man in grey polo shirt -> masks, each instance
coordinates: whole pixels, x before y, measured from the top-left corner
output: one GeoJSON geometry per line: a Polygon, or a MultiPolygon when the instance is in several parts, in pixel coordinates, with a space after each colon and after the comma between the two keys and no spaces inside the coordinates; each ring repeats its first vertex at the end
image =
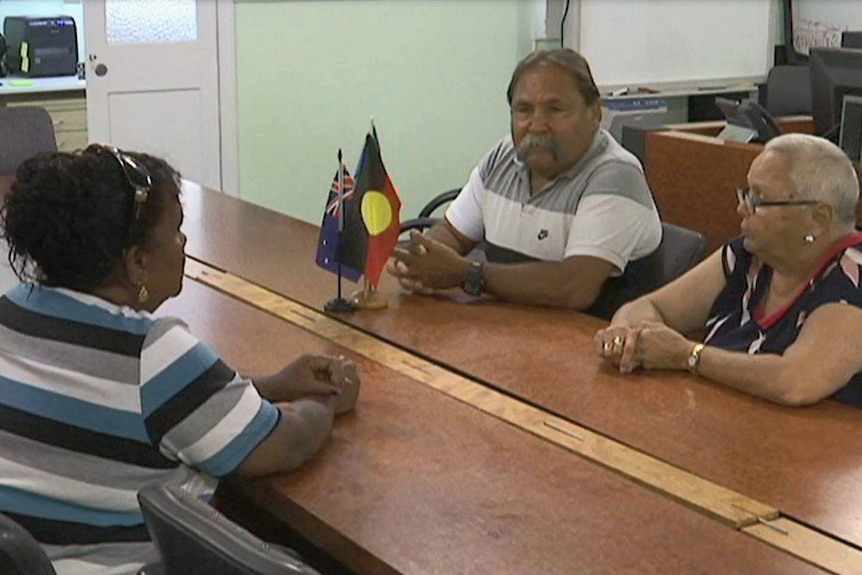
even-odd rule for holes
{"type": "Polygon", "coordinates": [[[600,127],[601,115],[599,93],[585,59],[571,49],[535,52],[517,64],[507,94],[511,110],[511,135],[498,143],[472,172],[466,185],[447,211],[445,219],[425,233],[412,233],[409,249],[396,249],[390,271],[406,288],[423,294],[460,285],[473,296],[486,292],[502,300],[577,309],[607,317],[626,300],[639,295],[625,274],[628,263],[651,254],[661,242],[661,223],[639,161],[600,127]],[[464,256],[484,240],[487,263],[474,262],[464,256]]]}

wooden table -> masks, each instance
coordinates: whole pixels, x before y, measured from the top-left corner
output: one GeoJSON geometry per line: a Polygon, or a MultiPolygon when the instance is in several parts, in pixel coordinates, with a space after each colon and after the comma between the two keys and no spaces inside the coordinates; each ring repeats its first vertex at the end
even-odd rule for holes
{"type": "MultiPolygon", "coordinates": [[[[862,506],[853,504],[862,497],[862,411],[829,401],[803,409],[784,408],[682,373],[654,372],[622,377],[602,364],[593,351],[592,336],[604,322],[578,313],[470,299],[460,292],[431,298],[401,294],[387,276],[381,290],[390,294],[390,309],[382,312],[363,312],[347,317],[345,321],[425,357],[711,481],[778,508],[784,514],[855,545],[862,546],[862,506]]],[[[224,195],[190,187],[185,196],[189,254],[318,309],[335,291],[335,277],[313,265],[317,236],[315,227],[224,195]]]]}
{"type": "MultiPolygon", "coordinates": [[[[356,412],[337,419],[333,436],[318,457],[297,472],[247,483],[244,492],[260,506],[287,523],[356,572],[378,574],[535,573],[568,575],[574,573],[819,573],[823,572],[740,532],[735,531],[572,454],[375,363],[354,355],[363,374],[363,388],[356,412]]],[[[187,279],[181,296],[164,304],[158,314],[184,317],[193,332],[219,350],[227,362],[243,372],[272,372],[298,353],[351,353],[274,317],[187,279]]]]}

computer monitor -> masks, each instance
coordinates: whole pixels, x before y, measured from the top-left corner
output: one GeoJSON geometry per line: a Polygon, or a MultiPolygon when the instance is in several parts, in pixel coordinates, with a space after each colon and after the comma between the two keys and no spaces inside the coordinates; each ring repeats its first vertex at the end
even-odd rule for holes
{"type": "Polygon", "coordinates": [[[622,142],[623,126],[633,126],[647,128],[656,128],[665,124],[685,121],[684,117],[676,118],[668,113],[668,102],[664,99],[652,97],[644,98],[628,98],[620,100],[609,99],[602,102],[602,127],[610,132],[618,142],[622,142]]]}
{"type": "Polygon", "coordinates": [[[843,31],[841,39],[841,47],[843,48],[862,49],[862,31],[843,31]]]}
{"type": "Polygon", "coordinates": [[[858,162],[862,161],[862,97],[849,95],[844,97],[841,125],[840,138],[839,145],[851,160],[858,162]]]}
{"type": "Polygon", "coordinates": [[[815,125],[815,133],[837,142],[840,124],[843,99],[845,95],[855,95],[862,96],[862,50],[839,48],[811,48],[810,53],[812,112],[815,125]]]}

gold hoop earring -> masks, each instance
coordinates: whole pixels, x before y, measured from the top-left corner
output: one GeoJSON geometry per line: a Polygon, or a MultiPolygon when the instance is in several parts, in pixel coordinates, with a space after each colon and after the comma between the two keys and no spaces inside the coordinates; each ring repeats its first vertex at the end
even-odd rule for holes
{"type": "Polygon", "coordinates": [[[142,304],[145,303],[149,300],[149,293],[145,285],[141,285],[137,295],[138,302],[142,304]]]}

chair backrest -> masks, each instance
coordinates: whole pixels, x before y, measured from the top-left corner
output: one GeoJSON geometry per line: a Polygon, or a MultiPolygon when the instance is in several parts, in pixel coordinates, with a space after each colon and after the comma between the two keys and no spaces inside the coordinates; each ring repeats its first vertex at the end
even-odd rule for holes
{"type": "Polygon", "coordinates": [[[161,558],[161,571],[166,575],[318,575],[316,571],[293,556],[261,540],[225,517],[206,503],[188,493],[177,488],[152,485],[139,491],[138,498],[148,530],[161,558]]]}
{"type": "Polygon", "coordinates": [[[455,188],[442,193],[437,196],[427,203],[419,213],[419,218],[431,216],[434,211],[439,207],[447,203],[452,201],[457,197],[461,190],[461,188],[455,188]]]}
{"type": "Polygon", "coordinates": [[[17,168],[22,162],[39,153],[46,152],[53,152],[57,150],[53,124],[50,116],[44,108],[25,106],[23,107],[0,107],[0,174],[14,173],[17,168]]]}
{"type": "Polygon", "coordinates": [[[627,270],[627,275],[631,274],[631,278],[636,284],[640,293],[648,293],[676,279],[704,259],[707,249],[706,239],[699,233],[676,225],[662,222],[662,238],[658,247],[651,255],[630,263],[631,270],[627,270]]]}
{"type": "Polygon", "coordinates": [[[781,116],[803,114],[811,114],[812,108],[809,66],[801,66],[781,65],[772,67],[768,74],[766,84],[766,109],[774,116],[781,116]]]}
{"type": "Polygon", "coordinates": [[[400,231],[402,233],[412,230],[422,231],[431,227],[442,219],[441,217],[432,215],[438,208],[455,199],[460,192],[460,188],[455,188],[442,193],[430,200],[420,211],[417,217],[401,222],[400,231]]]}
{"type": "Polygon", "coordinates": [[[55,571],[48,557],[37,541],[22,527],[12,519],[0,513],[0,572],[4,575],[55,575],[55,571]]]}

